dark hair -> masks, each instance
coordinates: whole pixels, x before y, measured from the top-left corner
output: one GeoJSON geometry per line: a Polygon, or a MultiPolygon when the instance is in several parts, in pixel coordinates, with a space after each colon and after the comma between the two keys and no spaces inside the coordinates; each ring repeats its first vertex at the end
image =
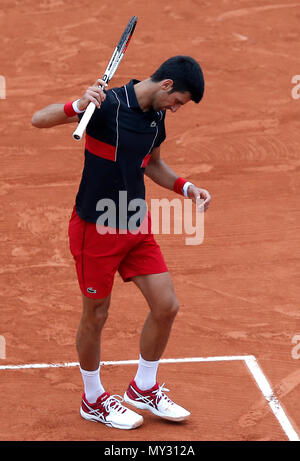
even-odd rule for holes
{"type": "Polygon", "coordinates": [[[166,79],[172,79],[174,83],[171,92],[179,91],[180,92],[188,92],[191,94],[191,98],[195,103],[199,103],[203,96],[204,92],[204,78],[202,70],[199,64],[193,58],[188,56],[179,55],[170,58],[161,64],[161,65],[150,77],[152,81],[157,82],[166,79]]]}

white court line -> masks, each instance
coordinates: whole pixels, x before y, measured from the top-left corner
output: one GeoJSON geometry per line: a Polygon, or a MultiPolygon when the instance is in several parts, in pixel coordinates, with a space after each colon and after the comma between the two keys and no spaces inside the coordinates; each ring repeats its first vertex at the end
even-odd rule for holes
{"type": "Polygon", "coordinates": [[[245,363],[253,376],[258,386],[263,394],[279,423],[290,441],[300,441],[300,439],[283,409],[279,401],[275,395],[268,381],[261,368],[257,362],[254,356],[245,359],[245,363]]]}
{"type": "MultiPolygon", "coordinates": [[[[211,362],[234,361],[244,361],[253,377],[256,383],[270,407],[274,415],[281,426],[287,437],[291,441],[300,441],[300,437],[296,432],[274,393],[268,381],[256,359],[254,355],[247,355],[245,356],[226,356],[204,357],[179,358],[177,359],[161,359],[159,363],[184,363],[211,362]]],[[[10,370],[33,369],[56,368],[74,367],[79,366],[79,362],[67,362],[65,363],[32,364],[18,365],[1,365],[0,370],[10,370]]],[[[101,365],[127,365],[138,364],[139,360],[124,360],[122,361],[107,361],[101,362],[101,365]]]]}
{"type": "MultiPolygon", "coordinates": [[[[214,357],[198,357],[190,358],[168,359],[161,359],[159,363],[181,363],[200,362],[223,361],[227,361],[242,360],[246,361],[247,358],[256,358],[253,356],[216,356],[214,357]]],[[[15,370],[26,369],[49,368],[53,368],[74,367],[79,366],[79,362],[66,362],[64,363],[55,363],[57,364],[47,363],[49,364],[42,363],[19,365],[4,365],[0,366],[0,370],[15,370]]],[[[101,365],[128,365],[137,364],[140,362],[137,360],[125,360],[121,361],[105,361],[101,362],[101,365]]]]}

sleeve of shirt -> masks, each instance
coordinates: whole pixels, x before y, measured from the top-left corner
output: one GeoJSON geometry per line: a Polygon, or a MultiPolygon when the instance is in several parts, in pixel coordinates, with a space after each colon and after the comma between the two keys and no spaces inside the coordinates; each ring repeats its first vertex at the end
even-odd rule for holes
{"type": "Polygon", "coordinates": [[[158,135],[154,144],[154,147],[159,147],[166,138],[165,125],[165,117],[166,113],[167,112],[163,111],[163,115],[162,119],[159,124],[159,128],[158,135]]]}

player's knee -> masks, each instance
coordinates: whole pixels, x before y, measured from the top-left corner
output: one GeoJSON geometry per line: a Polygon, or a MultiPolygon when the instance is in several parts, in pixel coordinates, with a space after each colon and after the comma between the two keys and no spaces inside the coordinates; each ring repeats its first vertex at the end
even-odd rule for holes
{"type": "Polygon", "coordinates": [[[158,308],[158,309],[155,310],[154,315],[158,320],[163,322],[168,321],[173,321],[177,314],[179,309],[179,303],[176,297],[172,297],[168,299],[163,301],[158,308]]]}
{"type": "Polygon", "coordinates": [[[109,300],[100,300],[98,301],[90,302],[84,306],[82,318],[82,323],[87,327],[92,330],[100,331],[106,321],[108,316],[109,304],[109,300]]]}
{"type": "Polygon", "coordinates": [[[174,319],[177,314],[179,310],[179,303],[176,297],[173,300],[172,304],[171,302],[171,309],[170,314],[174,319]]]}
{"type": "Polygon", "coordinates": [[[96,305],[94,311],[94,323],[98,326],[99,324],[99,326],[103,325],[106,321],[108,316],[108,313],[109,305],[105,304],[99,304],[101,305],[96,305]]]}

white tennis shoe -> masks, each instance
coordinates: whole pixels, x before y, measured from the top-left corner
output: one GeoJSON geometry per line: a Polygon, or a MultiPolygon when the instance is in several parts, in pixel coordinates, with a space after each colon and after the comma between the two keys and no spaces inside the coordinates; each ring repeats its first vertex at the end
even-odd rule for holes
{"type": "Polygon", "coordinates": [[[81,416],[85,419],[91,421],[104,423],[106,426],[121,429],[133,429],[139,427],[143,422],[143,417],[137,413],[129,409],[122,405],[122,397],[117,395],[110,395],[109,393],[105,392],[98,398],[96,402],[92,404],[87,401],[84,394],[82,397],[82,402],[80,410],[81,416]]]}
{"type": "Polygon", "coordinates": [[[165,395],[165,391],[169,392],[169,389],[164,388],[164,384],[159,386],[157,382],[154,387],[145,391],[140,390],[133,379],[124,395],[124,401],[141,410],[147,410],[160,417],[169,420],[178,422],[185,420],[190,416],[190,412],[175,403],[165,395]]]}

